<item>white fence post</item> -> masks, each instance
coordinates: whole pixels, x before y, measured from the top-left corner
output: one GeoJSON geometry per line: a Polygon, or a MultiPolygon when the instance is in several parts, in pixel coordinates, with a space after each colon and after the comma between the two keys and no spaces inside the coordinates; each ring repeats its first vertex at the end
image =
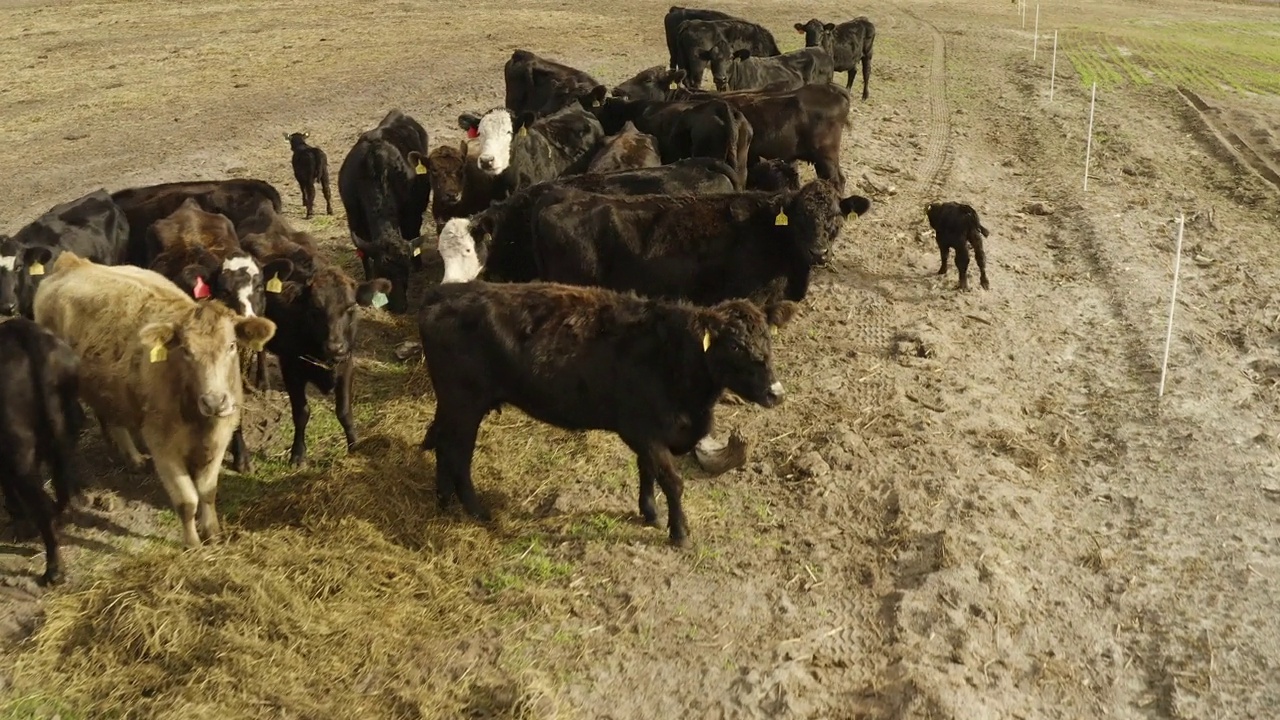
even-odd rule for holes
{"type": "Polygon", "coordinates": [[[1036,59],[1038,46],[1038,29],[1039,9],[1039,5],[1037,2],[1035,14],[1034,30],[1033,49],[1033,64],[1036,59]]]}
{"type": "Polygon", "coordinates": [[[1185,220],[1184,214],[1180,213],[1178,220],[1178,232],[1175,249],[1174,270],[1172,283],[1170,305],[1168,317],[1166,339],[1162,363],[1158,397],[1162,397],[1165,386],[1172,334],[1180,267],[1181,250],[1184,232],[1185,220]]]}
{"type": "Polygon", "coordinates": [[[1054,94],[1054,86],[1056,75],[1056,58],[1057,36],[1057,29],[1054,32],[1054,39],[1052,59],[1051,70],[1050,90],[1049,97],[1049,102],[1052,103],[1054,94]]]}
{"type": "Polygon", "coordinates": [[[1091,155],[1091,147],[1092,131],[1096,98],[1096,79],[1094,79],[1092,87],[1089,121],[1087,136],[1087,141],[1084,180],[1084,191],[1088,189],[1089,170],[1091,155]]]}

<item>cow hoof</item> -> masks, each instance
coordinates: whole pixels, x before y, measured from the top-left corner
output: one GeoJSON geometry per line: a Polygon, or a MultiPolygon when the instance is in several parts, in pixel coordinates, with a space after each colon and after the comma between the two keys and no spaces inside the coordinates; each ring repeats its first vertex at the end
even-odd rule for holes
{"type": "Polygon", "coordinates": [[[49,568],[39,580],[38,584],[43,587],[51,587],[62,583],[65,577],[60,568],[49,568]]]}
{"type": "Polygon", "coordinates": [[[243,475],[251,473],[253,470],[253,462],[245,458],[243,461],[237,462],[233,461],[232,465],[232,469],[236,472],[243,475]]]}
{"type": "Polygon", "coordinates": [[[982,280],[980,284],[981,284],[981,287],[985,290],[989,290],[989,282],[986,280],[982,280]]]}
{"type": "Polygon", "coordinates": [[[306,466],[307,461],[304,453],[295,453],[290,455],[290,465],[296,468],[302,468],[306,466]]]}
{"type": "Polygon", "coordinates": [[[686,536],[678,537],[672,536],[669,541],[671,546],[682,549],[686,549],[690,547],[690,539],[686,536]]]}
{"type": "Polygon", "coordinates": [[[467,512],[473,519],[481,523],[488,523],[492,521],[492,514],[487,509],[477,506],[473,508],[468,508],[467,512]]]}

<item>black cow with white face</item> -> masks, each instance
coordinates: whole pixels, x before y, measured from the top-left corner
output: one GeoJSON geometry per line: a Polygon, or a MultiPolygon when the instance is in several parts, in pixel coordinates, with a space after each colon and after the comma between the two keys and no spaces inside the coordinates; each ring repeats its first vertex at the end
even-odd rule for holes
{"type": "MultiPolygon", "coordinates": [[[[605,137],[605,133],[599,120],[580,105],[574,105],[547,116],[535,118],[533,113],[518,115],[505,108],[494,108],[481,115],[465,112],[458,117],[459,126],[478,141],[477,163],[481,171],[500,180],[495,198],[500,199],[523,188],[566,174],[584,171],[605,137]]],[[[598,103],[603,93],[598,93],[586,103],[598,103]]]]}

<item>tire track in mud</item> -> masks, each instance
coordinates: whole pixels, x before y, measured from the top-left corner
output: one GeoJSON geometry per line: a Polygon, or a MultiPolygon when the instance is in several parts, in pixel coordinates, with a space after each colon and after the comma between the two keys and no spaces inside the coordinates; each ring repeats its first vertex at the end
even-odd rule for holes
{"type": "MultiPolygon", "coordinates": [[[[844,532],[841,541],[862,544],[874,557],[874,569],[866,566],[867,553],[848,553],[849,558],[831,568],[846,586],[843,592],[829,594],[834,628],[817,632],[789,646],[789,657],[808,658],[803,664],[822,681],[816,698],[791,683],[778,683],[801,697],[795,708],[804,717],[837,717],[896,718],[920,700],[909,678],[892,664],[901,656],[893,650],[897,635],[896,606],[902,596],[900,584],[920,581],[920,563],[914,558],[902,558],[902,545],[918,545],[915,537],[903,537],[896,485],[903,473],[886,440],[871,430],[865,464],[853,474],[839,476],[837,491],[848,505],[839,510],[839,523],[863,524],[867,533],[844,532]],[[912,567],[914,574],[904,580],[896,576],[904,565],[912,567]],[[867,497],[869,487],[875,499],[867,497]]],[[[913,169],[916,179],[889,205],[886,227],[911,227],[918,223],[922,205],[941,189],[950,173],[953,153],[950,109],[947,94],[947,38],[932,24],[904,8],[891,6],[902,19],[900,32],[917,32],[932,41],[932,54],[926,86],[928,111],[922,155],[913,169]]],[[[857,309],[856,338],[866,350],[848,369],[856,381],[847,384],[844,399],[851,414],[870,415],[872,421],[854,426],[864,428],[882,418],[900,416],[900,384],[892,372],[878,368],[888,361],[901,321],[892,297],[863,286],[852,285],[849,300],[857,309]]],[[[871,253],[858,257],[863,270],[876,277],[891,277],[894,253],[871,253]]],[[[774,673],[794,664],[794,660],[781,663],[774,673]]]]}

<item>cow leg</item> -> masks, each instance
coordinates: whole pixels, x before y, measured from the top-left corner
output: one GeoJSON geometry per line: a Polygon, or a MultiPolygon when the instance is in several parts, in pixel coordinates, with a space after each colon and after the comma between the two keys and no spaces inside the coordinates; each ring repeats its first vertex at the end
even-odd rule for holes
{"type": "Polygon", "coordinates": [[[252,469],[252,465],[247,446],[243,436],[242,427],[238,426],[234,432],[231,439],[232,467],[236,472],[243,474],[249,473],[252,469]]]}
{"type": "Polygon", "coordinates": [[[309,405],[306,393],[306,378],[297,366],[298,359],[292,359],[281,363],[281,367],[285,388],[289,398],[294,428],[294,436],[290,456],[291,465],[298,466],[304,462],[307,451],[306,432],[310,414],[309,405]]]}
{"type": "Polygon", "coordinates": [[[354,360],[347,359],[337,370],[337,374],[334,393],[335,399],[335,412],[346,439],[348,453],[352,450],[357,440],[352,411],[352,399],[351,395],[354,372],[354,360]]]}
{"type": "Polygon", "coordinates": [[[940,270],[936,273],[939,275],[945,275],[947,270],[950,248],[951,247],[940,238],[938,238],[937,243],[941,259],[940,270]]]}
{"type": "Polygon", "coordinates": [[[331,195],[329,177],[326,169],[320,175],[320,180],[322,192],[326,203],[326,214],[331,215],[333,214],[331,202],[331,195]]]}
{"type": "Polygon", "coordinates": [[[192,478],[184,466],[180,458],[176,461],[158,454],[153,458],[157,472],[181,523],[184,544],[190,548],[200,547],[201,542],[196,527],[195,518],[200,499],[192,478]]]}
{"type": "Polygon", "coordinates": [[[120,426],[108,426],[104,424],[103,429],[123,455],[133,471],[138,472],[144,469],[146,460],[136,447],[132,434],[127,428],[120,426]]]}
{"type": "Polygon", "coordinates": [[[847,72],[847,78],[846,89],[851,91],[855,79],[856,73],[856,67],[852,67],[847,72]]]}
{"type": "Polygon", "coordinates": [[[478,403],[473,406],[480,409],[475,411],[467,410],[445,416],[438,414],[433,423],[438,428],[436,453],[437,463],[437,495],[443,510],[452,495],[456,494],[467,513],[479,521],[486,522],[491,521],[491,514],[480,504],[471,479],[471,468],[478,429],[485,413],[485,405],[478,403]]]}
{"type": "Polygon", "coordinates": [[[655,499],[655,485],[657,478],[658,470],[649,454],[642,450],[637,452],[637,465],[639,476],[639,510],[645,525],[657,527],[657,513],[655,499]]]}
{"type": "Polygon", "coordinates": [[[254,383],[255,387],[260,390],[269,390],[267,375],[267,365],[266,350],[256,353],[256,363],[254,383]]]}
{"type": "Polygon", "coordinates": [[[983,289],[989,289],[989,282],[986,273],[986,266],[983,240],[980,234],[976,232],[971,232],[971,238],[970,242],[973,247],[974,257],[980,273],[980,284],[983,289]]]}
{"type": "Polygon", "coordinates": [[[832,182],[841,193],[844,189],[845,178],[838,161],[838,146],[833,149],[820,149],[816,154],[813,162],[816,175],[820,178],[832,182]]]}
{"type": "Polygon", "coordinates": [[[955,245],[955,263],[959,273],[959,289],[963,291],[968,291],[967,272],[969,264],[969,254],[967,245],[962,237],[960,242],[955,245]]]}
{"type": "Polygon", "coordinates": [[[673,456],[668,448],[658,443],[651,443],[646,450],[650,461],[656,469],[656,479],[663,491],[668,505],[668,522],[670,542],[680,548],[688,545],[688,530],[682,504],[683,482],[676,469],[673,456]]]}
{"type": "Polygon", "coordinates": [[[44,543],[46,555],[46,570],[40,580],[41,585],[54,585],[62,579],[60,556],[56,534],[53,524],[54,510],[52,502],[43,489],[43,483],[36,467],[30,471],[17,475],[12,478],[16,483],[15,491],[21,503],[38,529],[44,543]]]}
{"type": "Polygon", "coordinates": [[[0,486],[2,486],[6,510],[10,517],[13,536],[16,541],[24,541],[34,537],[37,533],[31,511],[26,508],[18,490],[17,483],[22,482],[21,475],[8,474],[6,477],[0,478],[0,486]]]}
{"type": "Polygon", "coordinates": [[[220,535],[220,526],[217,515],[216,508],[217,485],[219,477],[220,462],[213,462],[198,470],[194,477],[194,488],[198,498],[198,505],[196,521],[199,534],[206,542],[214,540],[220,535]]]}
{"type": "Polygon", "coordinates": [[[305,185],[303,190],[304,198],[304,203],[306,211],[306,219],[312,218],[313,214],[315,195],[315,187],[314,180],[310,180],[305,185]]]}
{"type": "Polygon", "coordinates": [[[869,80],[871,69],[872,53],[867,53],[862,57],[863,81],[863,85],[862,100],[865,101],[869,98],[869,80]]]}

